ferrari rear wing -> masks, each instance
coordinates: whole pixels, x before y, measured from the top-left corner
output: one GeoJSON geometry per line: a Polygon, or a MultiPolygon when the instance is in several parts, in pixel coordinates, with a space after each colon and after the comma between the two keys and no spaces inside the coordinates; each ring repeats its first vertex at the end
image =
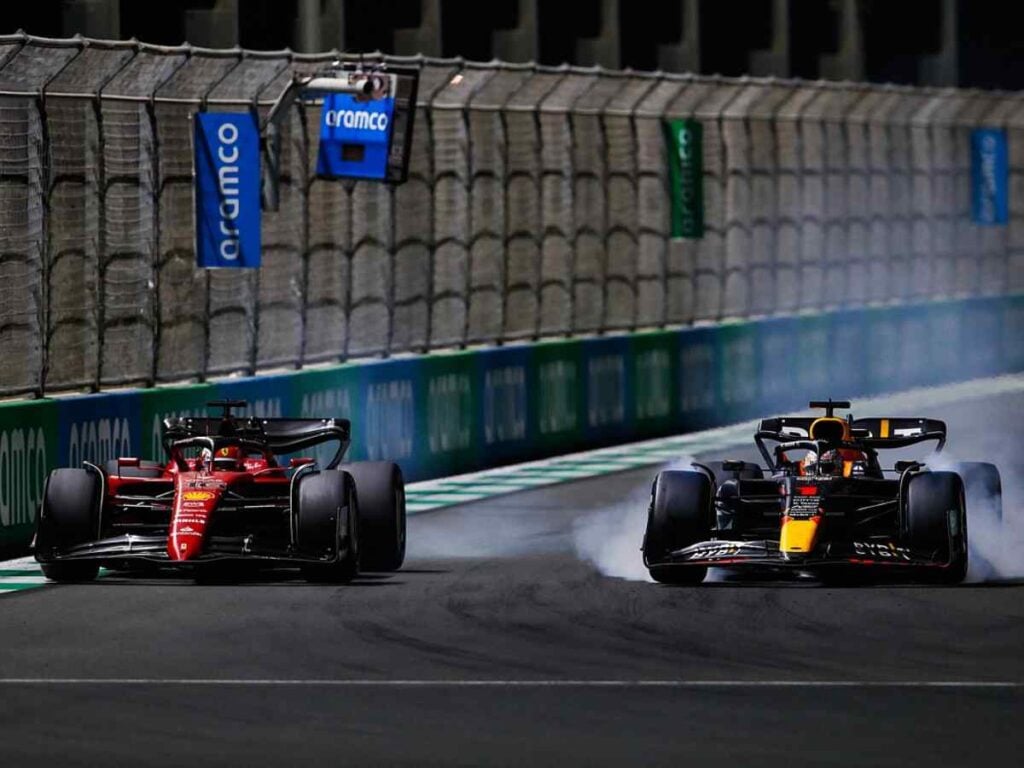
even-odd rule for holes
{"type": "Polygon", "coordinates": [[[339,449],[326,468],[335,468],[349,447],[351,436],[351,422],[346,419],[225,418],[191,417],[178,418],[172,417],[164,420],[162,441],[166,451],[170,454],[172,445],[176,441],[198,437],[212,437],[231,438],[264,444],[274,455],[283,455],[296,452],[331,441],[339,442],[339,449]]]}

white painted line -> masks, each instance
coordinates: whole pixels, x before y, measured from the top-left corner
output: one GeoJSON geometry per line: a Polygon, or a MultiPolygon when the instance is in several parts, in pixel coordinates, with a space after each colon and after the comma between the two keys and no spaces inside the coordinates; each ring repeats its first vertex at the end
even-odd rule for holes
{"type": "Polygon", "coordinates": [[[0,686],[128,686],[297,687],[353,688],[360,687],[404,688],[419,687],[460,688],[677,688],[710,689],[804,688],[871,689],[1024,689],[1024,681],[1005,680],[717,680],[653,679],[543,679],[539,680],[523,679],[502,680],[498,679],[250,679],[240,678],[218,679],[196,678],[27,678],[0,678],[0,686]]]}

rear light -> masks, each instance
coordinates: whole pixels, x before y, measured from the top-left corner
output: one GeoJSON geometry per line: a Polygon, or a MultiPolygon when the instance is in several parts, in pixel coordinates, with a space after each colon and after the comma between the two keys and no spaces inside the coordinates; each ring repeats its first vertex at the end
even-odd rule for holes
{"type": "Polygon", "coordinates": [[[798,489],[799,495],[806,496],[814,496],[818,495],[818,488],[815,486],[800,486],[798,489]]]}

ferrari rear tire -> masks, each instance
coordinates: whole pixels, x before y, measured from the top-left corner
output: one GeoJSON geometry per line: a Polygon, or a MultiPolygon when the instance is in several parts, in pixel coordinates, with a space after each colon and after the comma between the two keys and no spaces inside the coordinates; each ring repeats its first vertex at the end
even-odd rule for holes
{"type": "Polygon", "coordinates": [[[37,560],[43,561],[53,554],[74,546],[96,540],[99,534],[100,479],[95,472],[84,469],[60,468],[52,471],[47,480],[37,522],[36,543],[37,560]]]}
{"type": "Polygon", "coordinates": [[[948,566],[941,571],[937,579],[940,583],[955,584],[962,582],[966,576],[968,563],[967,521],[963,480],[954,472],[925,472],[913,475],[907,483],[904,494],[903,507],[903,527],[906,545],[913,551],[930,555],[940,562],[947,562],[948,566]]]}
{"type": "Polygon", "coordinates": [[[712,508],[712,484],[706,473],[690,471],[665,471],[658,474],[653,485],[647,525],[643,545],[644,562],[653,578],[661,583],[682,584],[699,584],[704,578],[708,569],[698,566],[674,566],[664,562],[664,557],[671,552],[709,539],[712,508]]]}
{"type": "Polygon", "coordinates": [[[59,583],[77,583],[90,582],[96,579],[99,569],[99,564],[95,562],[68,561],[64,562],[53,562],[41,563],[41,570],[46,578],[59,583]]]}
{"type": "Polygon", "coordinates": [[[404,481],[400,467],[395,462],[357,462],[344,465],[343,470],[351,474],[354,480],[358,505],[361,540],[361,565],[364,570],[385,572],[398,570],[403,565],[406,549],[406,507],[404,481]]]}
{"type": "Polygon", "coordinates": [[[357,503],[351,476],[346,472],[324,471],[303,476],[298,482],[297,499],[297,547],[304,556],[322,558],[323,562],[302,564],[301,571],[309,581],[340,583],[348,582],[357,575],[360,569],[360,548],[357,503]]]}

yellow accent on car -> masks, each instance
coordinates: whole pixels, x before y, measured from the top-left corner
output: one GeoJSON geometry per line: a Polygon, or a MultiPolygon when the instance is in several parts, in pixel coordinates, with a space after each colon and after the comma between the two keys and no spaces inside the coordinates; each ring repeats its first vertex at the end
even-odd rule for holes
{"type": "Polygon", "coordinates": [[[798,520],[784,517],[779,544],[779,551],[785,553],[808,553],[812,551],[815,545],[818,527],[818,518],[798,520]]]}
{"type": "Polygon", "coordinates": [[[886,438],[890,437],[890,419],[881,419],[880,428],[880,437],[886,438]]]}
{"type": "Polygon", "coordinates": [[[817,439],[821,439],[833,441],[847,441],[851,439],[849,423],[843,419],[835,417],[821,417],[814,420],[811,424],[809,430],[809,438],[813,440],[817,439]]]}

